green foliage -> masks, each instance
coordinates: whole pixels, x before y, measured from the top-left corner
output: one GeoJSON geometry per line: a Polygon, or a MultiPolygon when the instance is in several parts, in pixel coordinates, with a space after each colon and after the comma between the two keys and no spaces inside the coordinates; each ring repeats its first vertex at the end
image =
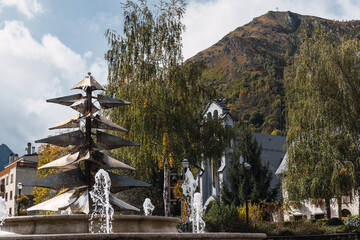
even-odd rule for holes
{"type": "Polygon", "coordinates": [[[341,219],[339,218],[330,218],[325,224],[325,225],[330,226],[334,226],[343,225],[343,223],[341,219]]]}
{"type": "Polygon", "coordinates": [[[22,206],[27,207],[28,207],[30,203],[30,199],[25,195],[21,195],[23,194],[19,195],[16,199],[16,202],[21,204],[22,206]]]}
{"type": "MultiPolygon", "coordinates": [[[[207,144],[207,149],[216,148],[208,155],[217,154],[225,147],[228,141],[221,137],[216,141],[212,138],[208,138],[206,133],[212,130],[225,132],[220,120],[213,122],[203,120],[200,114],[204,106],[200,103],[206,103],[215,96],[213,91],[201,85],[200,80],[204,65],[200,63],[192,64],[193,63],[183,64],[181,56],[181,34],[184,28],[181,21],[185,8],[183,1],[160,1],[156,12],[151,12],[146,1],[142,1],[138,4],[128,1],[124,6],[124,14],[125,20],[123,34],[119,34],[111,29],[106,32],[110,48],[105,55],[109,65],[109,82],[106,88],[107,94],[114,97],[131,101],[131,107],[117,108],[107,113],[112,121],[127,128],[129,132],[125,136],[141,144],[141,149],[123,149],[116,152],[117,157],[133,160],[132,165],[136,166],[139,177],[147,176],[148,170],[158,169],[163,166],[164,157],[169,160],[171,166],[179,166],[182,159],[187,156],[192,164],[199,163],[202,158],[201,154],[207,144]]],[[[205,151],[204,157],[209,157],[205,151]]]]}
{"type": "Polygon", "coordinates": [[[245,222],[240,218],[239,213],[236,206],[232,205],[226,205],[218,201],[214,201],[207,207],[211,207],[209,211],[203,218],[206,224],[206,231],[213,232],[239,232],[245,230],[245,222]]]}
{"type": "Polygon", "coordinates": [[[28,213],[26,209],[20,209],[20,210],[15,212],[15,216],[24,216],[28,215],[28,213]]]}
{"type": "MultiPolygon", "coordinates": [[[[248,202],[249,225],[253,228],[255,228],[258,222],[263,221],[263,215],[262,206],[259,204],[251,202],[248,202]]],[[[237,208],[239,213],[240,219],[245,222],[246,222],[246,204],[243,204],[237,208]]]]}
{"type": "Polygon", "coordinates": [[[359,215],[355,215],[351,216],[344,220],[343,222],[345,226],[349,226],[357,228],[360,228],[360,222],[359,215]]]}
{"type": "MultiPolygon", "coordinates": [[[[222,154],[229,141],[227,135],[229,130],[224,127],[221,120],[205,120],[201,113],[205,104],[216,96],[212,89],[204,87],[200,81],[205,64],[199,63],[183,63],[181,37],[184,27],[181,20],[185,11],[185,5],[184,0],[160,1],[153,12],[145,0],[141,0],[136,3],[128,0],[124,5],[124,27],[121,35],[113,30],[107,30],[106,35],[109,45],[109,49],[105,55],[108,65],[109,75],[106,90],[107,95],[132,102],[131,107],[116,108],[106,112],[110,120],[128,129],[128,133],[122,133],[121,136],[141,144],[140,148],[129,148],[117,150],[114,153],[118,159],[127,159],[137,169],[135,177],[148,182],[154,174],[164,167],[164,174],[168,175],[169,167],[175,168],[180,167],[182,158],[188,158],[193,165],[198,164],[205,158],[214,158],[222,154]]],[[[168,181],[164,181],[164,199],[168,199],[168,192],[169,186],[165,186],[168,181]]]]}
{"type": "Polygon", "coordinates": [[[235,204],[233,205],[238,206],[243,205],[246,195],[248,200],[257,203],[262,200],[270,201],[276,196],[277,189],[270,189],[270,184],[272,177],[267,165],[263,165],[260,158],[261,150],[257,143],[255,138],[252,135],[250,130],[240,126],[238,128],[236,137],[232,149],[232,153],[230,157],[230,163],[227,175],[227,184],[222,185],[222,201],[227,205],[235,204]],[[252,165],[250,169],[246,170],[239,160],[241,156],[246,158],[246,162],[252,165]]]}
{"type": "MultiPolygon", "coordinates": [[[[285,181],[285,187],[288,191],[290,200],[319,199],[324,199],[328,207],[330,198],[348,194],[351,189],[359,186],[359,180],[355,178],[355,172],[359,167],[359,149],[357,148],[360,129],[358,112],[353,111],[359,107],[358,102],[360,98],[360,88],[358,82],[360,76],[358,51],[360,50],[360,40],[344,40],[334,43],[329,41],[329,37],[319,30],[311,38],[306,38],[293,65],[287,69],[287,75],[290,80],[286,82],[288,103],[288,128],[287,143],[289,160],[287,166],[288,171],[284,177],[285,181]]],[[[329,206],[327,213],[330,214],[329,206]]]]}
{"type": "Polygon", "coordinates": [[[318,235],[326,233],[331,233],[326,231],[329,231],[324,227],[316,223],[314,223],[307,221],[289,221],[287,222],[264,222],[258,225],[257,231],[260,232],[264,232],[269,236],[282,236],[305,235],[318,235]]]}
{"type": "MultiPolygon", "coordinates": [[[[44,144],[39,146],[38,151],[39,156],[38,167],[42,166],[50,162],[68,154],[69,148],[64,148],[57,146],[48,144],[44,144]]],[[[57,192],[48,188],[36,187],[34,187],[34,191],[33,189],[32,195],[34,195],[34,203],[35,205],[45,201],[51,198],[56,196],[57,192]]],[[[38,170],[36,174],[36,178],[43,178],[52,175],[56,174],[60,171],[56,169],[41,169],[43,170],[38,170]]]]}

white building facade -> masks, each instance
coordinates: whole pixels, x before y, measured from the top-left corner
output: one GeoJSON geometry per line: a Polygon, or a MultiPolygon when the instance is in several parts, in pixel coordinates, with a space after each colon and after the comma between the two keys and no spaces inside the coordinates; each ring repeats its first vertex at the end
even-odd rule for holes
{"type": "MultiPolygon", "coordinates": [[[[318,219],[327,218],[325,202],[323,199],[317,200],[307,200],[302,202],[300,207],[295,206],[293,202],[289,201],[286,189],[283,186],[282,191],[283,201],[287,206],[284,211],[284,221],[293,220],[318,219]]],[[[355,197],[360,195],[354,191],[349,195],[341,197],[342,205],[341,209],[343,217],[359,214],[359,197],[355,197]]],[[[334,198],[330,200],[330,209],[331,217],[339,217],[338,206],[338,199],[334,198]]],[[[281,179],[282,174],[286,171],[286,167],[288,159],[288,155],[286,154],[275,174],[281,179]]]]}
{"type": "MultiPolygon", "coordinates": [[[[0,195],[4,198],[7,211],[10,216],[14,216],[17,210],[18,206],[16,199],[19,193],[19,190],[17,185],[19,182],[22,183],[34,180],[36,178],[36,174],[38,162],[38,155],[28,143],[28,150],[27,154],[19,158],[15,155],[10,155],[9,159],[9,163],[6,165],[4,170],[0,172],[0,195]]],[[[26,195],[30,195],[34,187],[23,187],[20,194],[26,195]]]]}
{"type": "MultiPolygon", "coordinates": [[[[227,171],[229,167],[229,159],[230,149],[227,149],[224,153],[221,159],[214,160],[206,159],[202,164],[203,171],[200,177],[200,191],[202,195],[205,209],[209,203],[216,198],[221,199],[221,187],[223,183],[227,181],[227,171]]],[[[252,134],[258,144],[262,149],[260,157],[263,164],[267,164],[272,174],[277,170],[286,152],[286,138],[283,136],[279,136],[257,133],[253,132],[252,134]]],[[[203,113],[206,117],[218,117],[223,119],[225,125],[234,126],[233,120],[226,105],[218,101],[213,101],[208,104],[203,113]]],[[[274,175],[271,184],[272,189],[278,185],[278,180],[274,175]]]]}

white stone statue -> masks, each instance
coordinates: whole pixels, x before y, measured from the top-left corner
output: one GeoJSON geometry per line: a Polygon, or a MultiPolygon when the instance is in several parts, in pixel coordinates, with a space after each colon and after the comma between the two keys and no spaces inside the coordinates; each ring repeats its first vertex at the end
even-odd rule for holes
{"type": "Polygon", "coordinates": [[[145,216],[151,216],[154,209],[155,208],[152,204],[150,199],[148,198],[146,198],[143,204],[143,208],[144,210],[145,216]]]}

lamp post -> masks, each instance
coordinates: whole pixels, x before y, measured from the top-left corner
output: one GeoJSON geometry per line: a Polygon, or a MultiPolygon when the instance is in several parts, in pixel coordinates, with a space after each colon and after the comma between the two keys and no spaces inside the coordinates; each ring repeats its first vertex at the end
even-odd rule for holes
{"type": "MultiPolygon", "coordinates": [[[[189,228],[187,219],[188,213],[188,207],[186,199],[186,197],[185,196],[184,203],[184,207],[182,204],[182,214],[184,214],[183,218],[185,223],[186,232],[189,232],[189,228]]],[[[185,177],[186,171],[189,166],[189,162],[186,158],[182,160],[183,174],[183,179],[185,182],[185,177]]]]}
{"type": "Polygon", "coordinates": [[[182,160],[182,165],[184,172],[184,177],[186,172],[186,171],[189,166],[189,163],[188,158],[187,160],[186,158],[182,160]]]}
{"type": "Polygon", "coordinates": [[[245,194],[245,199],[246,217],[246,232],[249,232],[249,221],[248,204],[248,194],[247,177],[247,172],[245,172],[251,168],[251,166],[250,164],[246,162],[246,157],[244,157],[240,156],[240,164],[242,164],[245,170],[244,175],[245,194]]]}
{"type": "MultiPolygon", "coordinates": [[[[23,186],[24,185],[20,182],[19,181],[17,185],[18,189],[18,195],[20,196],[21,195],[21,191],[23,186]]],[[[20,201],[18,204],[18,215],[20,215],[20,201]]]]}

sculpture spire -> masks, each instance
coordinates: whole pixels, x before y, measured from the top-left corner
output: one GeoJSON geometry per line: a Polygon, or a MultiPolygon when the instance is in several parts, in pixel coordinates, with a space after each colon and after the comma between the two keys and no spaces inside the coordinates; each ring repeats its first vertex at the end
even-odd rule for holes
{"type": "MultiPolygon", "coordinates": [[[[50,129],[69,128],[79,128],[78,130],[42,139],[36,141],[36,143],[45,143],[57,145],[63,147],[74,146],[69,154],[40,167],[38,169],[51,168],[55,168],[63,170],[59,174],[53,175],[30,182],[24,184],[24,186],[34,186],[50,188],[59,190],[63,188],[68,188],[66,192],[54,198],[42,203],[29,208],[28,211],[41,210],[50,210],[54,211],[69,208],[73,211],[87,213],[91,210],[89,194],[94,182],[94,174],[100,169],[120,169],[135,170],[134,168],[105,154],[102,150],[109,150],[121,147],[136,146],[141,146],[139,144],[104,132],[100,130],[128,131],[127,130],[103,117],[99,115],[93,116],[99,109],[92,101],[93,98],[97,99],[101,108],[106,109],[121,106],[130,105],[130,102],[109,97],[97,94],[97,98],[92,96],[92,91],[101,91],[105,90],[93,77],[89,71],[87,76],[74,87],[71,89],[79,89],[84,91],[86,95],[78,94],[46,100],[49,102],[69,106],[80,113],[74,117],[70,118],[50,127],[50,129]],[[80,130],[80,120],[85,120],[85,126],[84,131],[80,130]],[[96,134],[91,130],[96,129],[96,134]],[[92,137],[95,136],[96,142],[92,137]],[[80,167],[82,163],[84,167],[80,167]]],[[[149,187],[149,184],[109,172],[109,174],[112,184],[110,202],[122,209],[129,210],[140,210],[116,198],[114,193],[127,189],[137,187],[149,187]]]]}

